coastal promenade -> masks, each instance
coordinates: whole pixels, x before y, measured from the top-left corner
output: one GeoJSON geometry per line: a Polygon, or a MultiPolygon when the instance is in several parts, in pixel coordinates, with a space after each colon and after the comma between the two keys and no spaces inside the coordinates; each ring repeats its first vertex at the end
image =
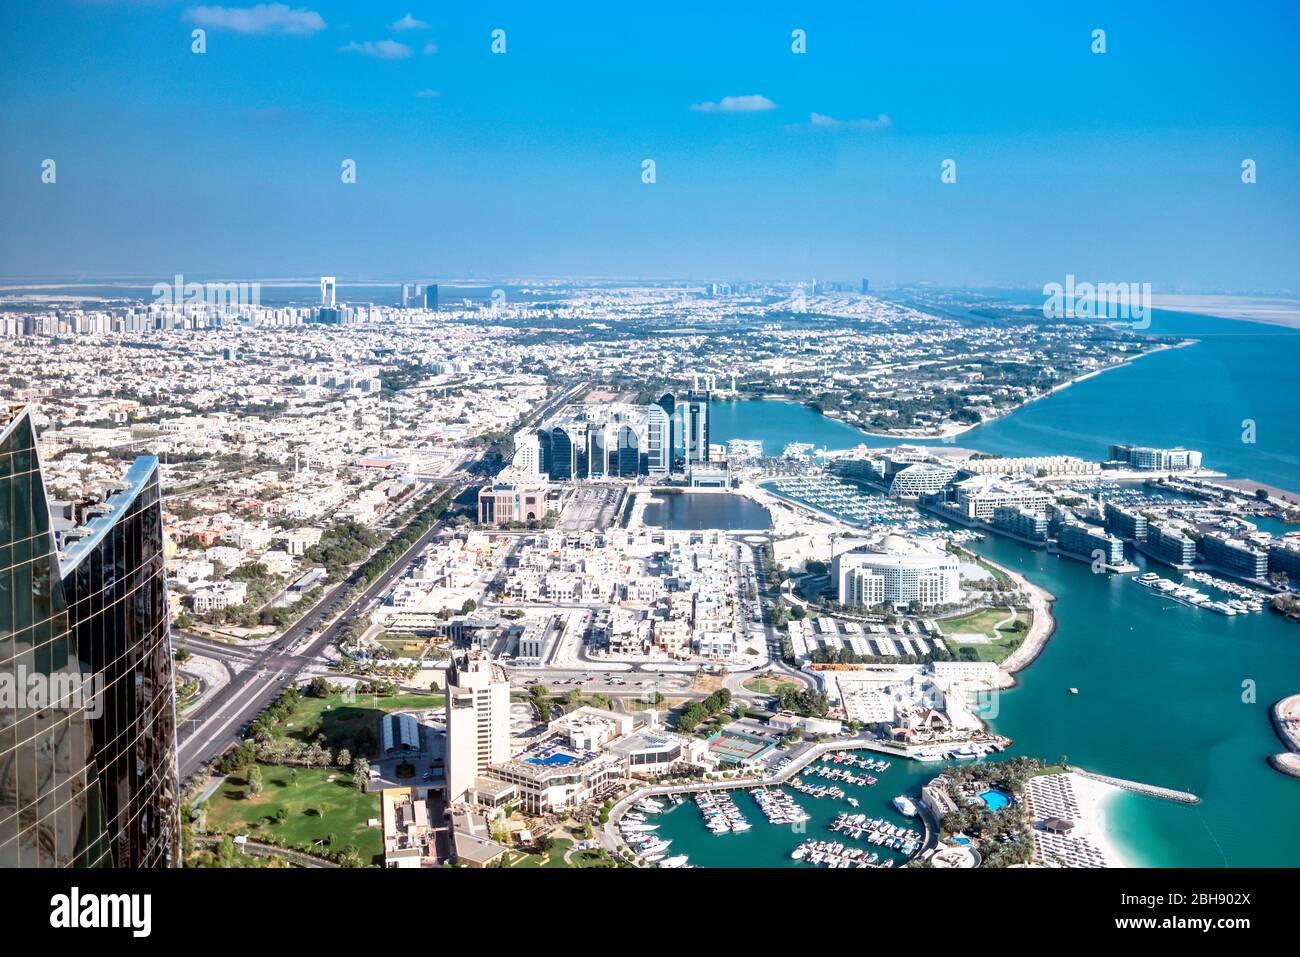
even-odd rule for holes
{"type": "Polygon", "coordinates": [[[1271,709],[1271,717],[1278,736],[1288,750],[1272,755],[1268,759],[1269,764],[1276,770],[1291,777],[1300,778],[1300,694],[1295,694],[1277,701],[1271,709]]]}
{"type": "Polygon", "coordinates": [[[1073,767],[1069,769],[1082,777],[1131,792],[1184,804],[1194,805],[1200,803],[1201,799],[1192,793],[1099,774],[1073,767]]]}

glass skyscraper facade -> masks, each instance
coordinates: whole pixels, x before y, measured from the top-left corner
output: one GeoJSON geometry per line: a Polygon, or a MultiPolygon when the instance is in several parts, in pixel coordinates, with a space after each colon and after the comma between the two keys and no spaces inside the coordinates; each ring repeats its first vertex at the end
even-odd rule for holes
{"type": "Polygon", "coordinates": [[[89,510],[61,553],[57,551],[29,413],[23,408],[7,410],[0,437],[0,867],[158,867],[178,864],[180,837],[173,672],[169,628],[158,460],[148,455],[136,459],[116,494],[89,510]]]}

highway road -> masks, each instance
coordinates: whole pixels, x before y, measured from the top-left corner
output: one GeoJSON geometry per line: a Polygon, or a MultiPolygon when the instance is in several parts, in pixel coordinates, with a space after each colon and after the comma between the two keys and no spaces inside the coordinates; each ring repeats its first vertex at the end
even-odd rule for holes
{"type": "MultiPolygon", "coordinates": [[[[444,527],[441,518],[348,606],[339,607],[345,590],[358,580],[360,565],[343,581],[331,587],[323,599],[274,642],[258,650],[247,649],[246,665],[232,680],[178,723],[179,773],[183,782],[206,762],[218,756],[239,739],[243,729],[313,662],[335,638],[352,613],[379,598],[444,527]],[[338,618],[317,637],[296,648],[321,622],[338,618]]],[[[202,647],[220,644],[184,636],[180,641],[198,653],[229,656],[231,646],[202,647]]],[[[465,487],[457,485],[451,489],[453,500],[465,487]]]]}
{"type": "MultiPolygon", "coordinates": [[[[179,778],[184,782],[205,763],[221,755],[233,743],[239,740],[244,729],[337,638],[342,626],[356,611],[379,599],[445,525],[440,519],[352,603],[342,608],[341,603],[346,590],[358,580],[359,569],[355,569],[346,579],[330,588],[322,600],[268,646],[241,649],[188,634],[178,636],[177,644],[188,646],[198,654],[206,654],[232,664],[242,657],[244,665],[227,684],[177,722],[179,778]],[[303,642],[320,623],[333,620],[332,624],[316,638],[303,642]]],[[[570,401],[584,385],[580,383],[567,386],[540,406],[527,422],[533,425],[566,401],[570,401]]],[[[449,487],[453,503],[475,483],[464,475],[449,487]]],[[[470,471],[474,460],[465,461],[463,468],[470,471]]]]}

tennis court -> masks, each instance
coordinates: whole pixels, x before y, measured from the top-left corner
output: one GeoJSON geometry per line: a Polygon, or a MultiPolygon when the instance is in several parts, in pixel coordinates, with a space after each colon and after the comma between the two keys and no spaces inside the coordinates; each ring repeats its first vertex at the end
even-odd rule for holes
{"type": "Polygon", "coordinates": [[[771,750],[774,746],[771,742],[765,741],[751,735],[724,730],[718,732],[708,739],[709,748],[725,762],[739,764],[759,759],[771,750]]]}

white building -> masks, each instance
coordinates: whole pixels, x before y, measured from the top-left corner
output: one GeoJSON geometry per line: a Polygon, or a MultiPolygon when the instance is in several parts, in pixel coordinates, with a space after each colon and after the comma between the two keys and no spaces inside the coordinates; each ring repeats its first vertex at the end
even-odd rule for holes
{"type": "Polygon", "coordinates": [[[453,655],[447,674],[446,701],[446,743],[445,758],[447,789],[446,795],[448,802],[463,800],[477,778],[485,775],[490,765],[509,760],[510,685],[504,671],[480,651],[453,655]]]}
{"type": "Polygon", "coordinates": [[[957,484],[957,499],[961,511],[966,518],[990,523],[999,507],[1022,507],[1034,512],[1044,511],[1052,498],[1050,494],[1035,488],[1030,482],[1005,480],[994,476],[977,476],[957,484]]]}
{"type": "Polygon", "coordinates": [[[246,598],[247,584],[243,582],[222,581],[214,583],[208,587],[194,592],[191,596],[192,609],[201,614],[242,604],[246,598]]]}
{"type": "Polygon", "coordinates": [[[871,606],[887,602],[897,607],[906,607],[915,601],[927,606],[958,603],[961,597],[959,563],[955,557],[944,552],[927,548],[896,535],[888,535],[873,550],[848,552],[836,557],[833,564],[833,575],[838,584],[838,597],[841,604],[871,606]]]}

